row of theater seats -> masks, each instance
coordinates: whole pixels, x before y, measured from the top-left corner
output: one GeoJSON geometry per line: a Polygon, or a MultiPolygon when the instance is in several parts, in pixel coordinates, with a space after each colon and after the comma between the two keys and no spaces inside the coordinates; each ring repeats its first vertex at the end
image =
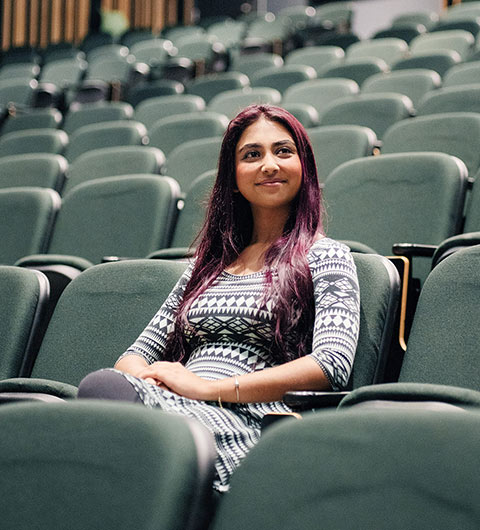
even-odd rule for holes
{"type": "Polygon", "coordinates": [[[476,409],[480,403],[477,346],[480,335],[474,320],[465,317],[478,311],[480,246],[476,246],[452,255],[432,270],[423,289],[398,381],[383,383],[390,349],[400,294],[400,280],[390,262],[379,255],[354,254],[362,294],[360,336],[349,391],[340,394],[288,393],[283,400],[303,415],[303,421],[284,420],[266,428],[259,442],[232,477],[231,490],[214,501],[211,497],[214,458],[213,439],[198,425],[182,418],[132,405],[75,401],[76,386],[85,373],[114,363],[159,306],[185,268],[185,263],[154,260],[135,260],[94,266],[73,280],[62,295],[42,337],[35,336],[46,294],[46,278],[40,273],[15,267],[0,267],[0,289],[9,295],[2,297],[2,379],[0,383],[1,464],[5,487],[0,501],[5,524],[13,520],[20,529],[34,520],[40,529],[59,524],[74,495],[74,508],[69,514],[72,529],[103,519],[119,528],[142,527],[143,518],[158,521],[162,528],[244,528],[245,520],[254,528],[316,528],[321,512],[325,528],[358,528],[359,521],[367,527],[388,528],[394,522],[414,529],[421,512],[422,523],[445,529],[462,517],[462,528],[475,528],[478,523],[476,492],[471,493],[471,481],[478,481],[475,459],[480,418],[476,409]],[[403,507],[393,514],[384,510],[386,503],[403,507]],[[443,498],[441,507],[431,499],[443,498]],[[331,407],[341,399],[338,411],[331,407]],[[452,443],[457,457],[451,459],[452,443]],[[339,504],[344,509],[339,521],[339,504]],[[17,471],[24,465],[25,476],[17,471]]]}
{"type": "MultiPolygon", "coordinates": [[[[342,239],[358,239],[368,245],[384,252],[394,243],[411,242],[437,245],[444,239],[464,230],[471,232],[478,229],[476,198],[478,194],[474,181],[480,165],[477,146],[480,133],[479,114],[472,112],[435,114],[400,121],[387,129],[379,157],[370,157],[376,146],[376,135],[365,126],[322,126],[309,130],[328,202],[335,201],[331,209],[333,215],[329,221],[329,229],[342,239]],[[347,173],[350,167],[365,167],[370,174],[378,173],[376,197],[381,195],[389,175],[397,174],[397,179],[403,179],[405,200],[392,196],[401,206],[400,211],[410,211],[405,205],[410,203],[412,212],[429,210],[428,204],[433,204],[432,210],[437,214],[449,210],[451,222],[432,223],[437,231],[436,237],[420,235],[417,219],[419,214],[406,216],[402,223],[396,223],[404,237],[390,237],[382,244],[382,238],[374,236],[374,231],[359,228],[369,224],[356,222],[336,229],[335,210],[341,211],[342,205],[357,200],[354,191],[347,188],[340,193],[341,200],[333,197],[332,191],[340,180],[337,174],[347,173]],[[410,152],[444,152],[436,155],[442,165],[450,161],[446,183],[450,182],[450,188],[441,195],[440,174],[430,168],[432,155],[404,155],[410,152]],[[416,199],[426,201],[421,208],[412,198],[412,190],[416,183],[406,179],[406,175],[412,175],[418,185],[422,176],[436,192],[433,196],[416,192],[416,199]],[[453,206],[438,209],[439,201],[446,201],[453,206]],[[468,207],[465,221],[463,216],[466,194],[468,207]],[[404,227],[409,224],[417,228],[406,231],[404,227]],[[456,157],[464,163],[451,159],[447,155],[456,157]],[[351,159],[348,167],[341,165],[351,159]]],[[[0,157],[0,182],[6,197],[9,187],[40,185],[63,191],[66,201],[75,188],[93,179],[130,174],[163,174],[173,178],[180,187],[176,195],[188,193],[198,174],[216,168],[221,137],[209,137],[182,143],[165,158],[159,150],[150,146],[114,147],[90,150],[75,159],[66,170],[67,162],[59,155],[37,154],[0,157]],[[66,184],[61,185],[67,172],[66,184]]],[[[184,126],[195,129],[191,118],[180,115],[169,119],[183,121],[184,126]]],[[[390,206],[385,211],[385,218],[397,208],[390,206]]],[[[194,193],[202,199],[208,188],[202,194],[194,193]]],[[[162,242],[170,241],[170,236],[166,236],[162,242]]],[[[103,132],[106,128],[104,124],[99,128],[103,132]]],[[[89,131],[93,132],[95,126],[89,126],[89,131]]],[[[187,238],[193,238],[191,230],[187,238]]],[[[91,185],[86,188],[96,189],[91,185]]]]}
{"type": "MultiPolygon", "coordinates": [[[[313,7],[290,8],[276,16],[269,12],[266,16],[249,16],[235,21],[225,17],[218,17],[207,30],[200,26],[180,26],[166,29],[157,35],[147,30],[130,30],[116,42],[110,35],[102,33],[87,35],[78,48],[70,42],[51,44],[44,50],[38,51],[27,46],[7,50],[1,59],[0,78],[11,80],[23,78],[32,81],[30,88],[35,89],[35,104],[41,106],[47,104],[60,105],[64,110],[73,101],[89,101],[93,98],[123,97],[137,82],[167,79],[185,82],[204,73],[226,71],[232,56],[248,49],[256,50],[259,40],[266,40],[271,47],[273,40],[280,43],[306,24],[327,30],[334,30],[337,25],[343,24],[343,9],[337,16],[327,5],[316,13],[313,7]]],[[[16,98],[27,95],[18,87],[16,98]]],[[[13,81],[9,84],[11,92],[15,89],[13,81]]]]}
{"type": "MultiPolygon", "coordinates": [[[[242,54],[232,48],[228,65],[229,72],[220,71],[219,76],[241,72],[251,77],[252,86],[261,86],[268,81],[269,72],[260,70],[282,68],[285,80],[275,79],[276,85],[282,90],[286,84],[314,77],[350,77],[361,83],[374,73],[383,73],[391,69],[429,68],[443,75],[447,69],[459,63],[476,59],[476,40],[478,33],[468,25],[462,30],[459,20],[455,19],[456,29],[446,24],[437,24],[436,31],[425,32],[408,42],[397,37],[359,40],[343,47],[328,45],[303,47],[284,53],[285,65],[281,56],[273,54],[269,61],[265,58],[257,62],[258,54],[242,54]]],[[[191,43],[191,57],[201,53],[201,38],[211,47],[210,36],[199,26],[185,26],[171,30],[163,36],[172,38],[174,42],[164,38],[141,40],[132,44],[132,54],[127,46],[120,44],[109,44],[88,49],[89,67],[83,58],[78,60],[75,49],[66,45],[55,50],[57,55],[50,58],[40,73],[31,69],[39,67],[34,63],[13,64],[9,62],[0,69],[0,80],[3,74],[8,81],[5,90],[26,102],[31,95],[27,92],[34,89],[26,82],[23,88],[15,85],[15,77],[25,76],[28,82],[35,74],[44,85],[56,85],[59,91],[70,88],[76,91],[84,76],[90,81],[128,85],[134,90],[132,78],[146,80],[138,73],[141,69],[137,64],[160,64],[163,56],[168,56],[175,43],[193,38],[200,42],[191,43]],[[60,60],[62,53],[73,57],[60,60]],[[136,64],[137,77],[131,67],[136,64]]],[[[116,94],[115,98],[124,97],[136,103],[138,96],[126,90],[116,94]]],[[[242,86],[242,81],[227,76],[224,85],[233,88],[242,86]]],[[[189,88],[204,76],[199,75],[195,78],[182,79],[189,88]]],[[[226,21],[214,26],[228,28],[232,24],[226,21]]],[[[251,24],[259,23],[273,25],[267,21],[259,19],[251,24]]],[[[148,37],[147,32],[140,32],[139,39],[148,37]]],[[[139,86],[140,91],[149,90],[149,86],[139,86]]],[[[95,91],[92,85],[86,88],[86,92],[95,91]]],[[[71,98],[66,95],[66,103],[67,107],[71,98]]],[[[165,87],[161,85],[157,90],[162,91],[165,87]]],[[[475,19],[467,20],[475,25],[475,19]]],[[[308,14],[309,8],[302,8],[308,14]]]]}
{"type": "MultiPolygon", "coordinates": [[[[63,154],[71,161],[86,151],[103,146],[145,144],[159,148],[168,156],[174,148],[187,141],[206,136],[221,136],[229,119],[241,108],[254,101],[280,104],[297,115],[314,134],[329,125],[358,125],[372,129],[378,140],[383,139],[387,129],[398,121],[411,117],[414,111],[413,106],[409,98],[399,93],[358,93],[358,86],[354,81],[345,79],[324,79],[298,83],[291,86],[283,97],[273,88],[268,87],[226,91],[219,94],[205,107],[204,98],[191,94],[148,98],[134,109],[126,102],[106,102],[94,105],[85,105],[69,112],[60,130],[54,129],[54,125],[60,125],[61,119],[57,111],[51,109],[34,111],[8,118],[5,122],[0,140],[0,155],[5,156],[36,151],[63,154]],[[321,113],[320,126],[313,127],[319,122],[314,117],[321,113]]],[[[477,112],[480,84],[466,84],[460,86],[435,89],[427,91],[417,107],[416,114],[422,116],[447,112],[477,112]]],[[[327,164],[326,169],[320,168],[323,180],[333,168],[327,164]]],[[[418,72],[413,72],[409,84],[414,87],[418,72]]],[[[426,79],[431,79],[430,74],[422,72],[426,79]]]]}
{"type": "MultiPolygon", "coordinates": [[[[287,56],[285,65],[281,56],[266,53],[238,56],[233,62],[231,71],[197,77],[187,84],[186,93],[202,97],[205,103],[198,102],[187,110],[200,110],[206,104],[209,110],[224,113],[231,117],[243,102],[250,100],[255,96],[247,94],[253,90],[267,87],[273,90],[263,95],[261,91],[255,95],[272,102],[290,105],[306,126],[314,126],[321,122],[327,106],[335,99],[359,93],[361,87],[362,94],[375,94],[379,92],[397,92],[410,98],[413,110],[423,106],[422,99],[427,93],[441,86],[445,89],[479,82],[479,61],[457,63],[461,57],[457,50],[462,48],[455,41],[459,39],[464,48],[471,46],[473,37],[469,32],[457,30],[452,37],[451,31],[425,35],[431,39],[429,43],[436,52],[417,53],[413,50],[411,57],[398,61],[390,67],[385,61],[390,56],[402,57],[409,51],[407,43],[399,39],[381,39],[370,41],[362,41],[348,48],[346,60],[342,48],[330,46],[305,48],[296,50],[287,56]],[[453,55],[458,59],[439,65],[436,57],[442,54],[453,55]],[[240,98],[236,107],[233,102],[234,95],[240,98]],[[350,79],[350,83],[338,83],[342,79],[350,79]]],[[[34,90],[28,80],[13,80],[0,83],[0,104],[20,107],[31,104],[34,90]]],[[[159,85],[141,84],[125,99],[136,107],[143,99],[185,91],[185,87],[179,84],[172,87],[165,80],[159,85]]],[[[70,111],[64,108],[67,131],[72,129],[70,111]]],[[[7,121],[5,131],[22,126],[21,122],[7,121]]],[[[55,121],[51,118],[51,126],[59,125],[59,120],[55,121]]],[[[145,114],[143,106],[139,115],[142,120],[145,114]]],[[[58,64],[58,73],[62,76],[62,68],[58,64]]],[[[45,117],[45,127],[49,122],[45,117]]],[[[153,120],[147,118],[150,125],[153,120]]],[[[467,52],[463,51],[464,59],[467,52]]]]}

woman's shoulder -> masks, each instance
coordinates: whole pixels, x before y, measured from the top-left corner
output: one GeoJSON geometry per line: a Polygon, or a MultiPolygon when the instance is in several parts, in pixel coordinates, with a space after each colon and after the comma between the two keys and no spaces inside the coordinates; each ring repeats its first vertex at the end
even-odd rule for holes
{"type": "Polygon", "coordinates": [[[321,237],[314,242],[310,248],[308,255],[309,261],[314,261],[319,259],[323,259],[328,257],[333,258],[351,259],[351,251],[349,247],[343,243],[327,237],[321,237]]]}
{"type": "Polygon", "coordinates": [[[345,271],[355,271],[355,266],[350,248],[345,244],[327,237],[324,237],[314,242],[308,253],[307,259],[313,276],[316,276],[319,272],[328,270],[332,271],[334,269],[345,271]]]}

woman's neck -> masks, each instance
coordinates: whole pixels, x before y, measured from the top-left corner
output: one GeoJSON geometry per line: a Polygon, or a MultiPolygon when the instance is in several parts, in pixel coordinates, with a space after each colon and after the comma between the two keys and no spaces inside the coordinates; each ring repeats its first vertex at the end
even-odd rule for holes
{"type": "Polygon", "coordinates": [[[250,245],[257,244],[269,246],[282,236],[285,224],[288,218],[289,211],[282,212],[281,216],[277,211],[273,212],[266,210],[256,211],[252,211],[253,217],[253,225],[252,236],[250,241],[250,245]]]}

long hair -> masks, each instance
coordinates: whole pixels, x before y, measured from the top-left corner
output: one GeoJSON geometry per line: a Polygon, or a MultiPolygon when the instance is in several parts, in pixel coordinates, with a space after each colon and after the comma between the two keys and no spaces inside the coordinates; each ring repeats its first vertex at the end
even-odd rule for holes
{"type": "Polygon", "coordinates": [[[313,151],[305,129],[296,118],[282,108],[266,105],[250,105],[239,113],[230,123],[224,135],[219,158],[218,173],[208,204],[205,222],[199,236],[192,273],[177,312],[174,329],[167,340],[167,360],[187,360],[187,348],[183,332],[188,326],[187,313],[193,301],[210,286],[224,269],[233,263],[245,247],[249,244],[253,228],[253,220],[250,204],[240,193],[236,193],[236,149],[239,139],[246,128],[262,117],[285,127],[294,140],[301,163],[302,173],[302,182],[296,197],[290,206],[290,212],[282,234],[267,250],[265,256],[266,279],[264,303],[271,298],[275,325],[274,344],[270,355],[279,362],[284,362],[309,353],[314,315],[313,286],[307,259],[308,250],[322,229],[322,201],[313,151]],[[295,344],[289,344],[288,336],[295,337],[295,344]],[[274,267],[277,273],[273,274],[274,267]]]}

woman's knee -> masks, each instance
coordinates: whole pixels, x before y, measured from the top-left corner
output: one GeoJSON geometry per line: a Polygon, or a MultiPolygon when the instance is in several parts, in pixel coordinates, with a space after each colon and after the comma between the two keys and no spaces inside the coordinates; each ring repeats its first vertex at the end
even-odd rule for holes
{"type": "Polygon", "coordinates": [[[89,374],[80,382],[78,389],[78,398],[116,400],[134,402],[140,401],[137,393],[134,388],[121,373],[111,370],[100,370],[89,374]]]}

